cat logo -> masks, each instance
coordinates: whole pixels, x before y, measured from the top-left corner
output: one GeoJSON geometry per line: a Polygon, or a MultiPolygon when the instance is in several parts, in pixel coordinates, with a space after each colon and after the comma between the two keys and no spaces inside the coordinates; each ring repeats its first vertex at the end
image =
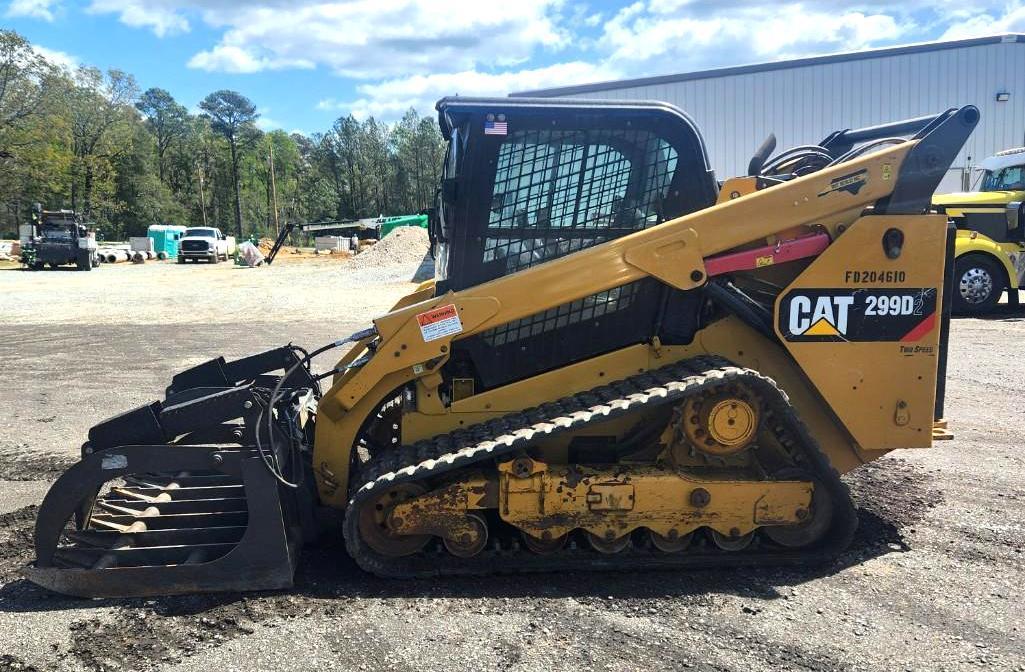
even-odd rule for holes
{"type": "Polygon", "coordinates": [[[777,327],[782,340],[793,342],[916,342],[935,334],[937,289],[933,288],[802,288],[791,291],[780,299],[777,327]]]}
{"type": "Polygon", "coordinates": [[[790,296],[788,329],[791,336],[818,337],[843,337],[847,334],[849,310],[855,299],[850,295],[822,295],[814,297],[797,294],[790,296]]]}

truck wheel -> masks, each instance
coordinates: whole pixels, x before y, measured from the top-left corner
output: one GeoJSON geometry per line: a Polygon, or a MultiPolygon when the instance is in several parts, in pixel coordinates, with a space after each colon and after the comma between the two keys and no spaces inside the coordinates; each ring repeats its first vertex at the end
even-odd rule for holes
{"type": "Polygon", "coordinates": [[[957,259],[955,263],[953,309],[955,313],[967,315],[977,315],[990,312],[997,303],[1005,287],[1002,270],[994,259],[980,254],[969,254],[957,259]]]}

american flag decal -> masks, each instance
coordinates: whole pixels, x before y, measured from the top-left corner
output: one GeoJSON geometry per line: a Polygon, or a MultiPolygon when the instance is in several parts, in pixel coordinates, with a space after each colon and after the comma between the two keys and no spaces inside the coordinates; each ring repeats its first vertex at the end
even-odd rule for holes
{"type": "Polygon", "coordinates": [[[507,121],[485,121],[484,126],[484,135],[496,135],[503,136],[507,135],[507,121]]]}

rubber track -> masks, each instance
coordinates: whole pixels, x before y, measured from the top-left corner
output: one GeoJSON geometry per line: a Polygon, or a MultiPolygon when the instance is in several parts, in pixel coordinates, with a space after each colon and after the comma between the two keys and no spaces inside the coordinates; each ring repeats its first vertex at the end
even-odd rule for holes
{"type": "Polygon", "coordinates": [[[768,377],[716,357],[701,357],[687,360],[473,426],[378,454],[357,470],[343,528],[347,550],[363,569],[379,576],[393,578],[421,578],[445,575],[480,575],[496,573],[758,565],[822,562],[831,560],[849,545],[858,521],[849,493],[791,406],[785,393],[768,377]],[[683,553],[665,554],[647,545],[633,545],[612,556],[570,542],[564,550],[546,555],[533,554],[517,541],[496,542],[493,537],[482,552],[468,559],[454,557],[433,541],[417,554],[397,558],[380,555],[364,544],[358,532],[358,508],[384,489],[408,482],[427,480],[452,471],[516,455],[536,441],[660,405],[673,404],[690,395],[739,382],[758,394],[765,404],[767,426],[801,467],[810,470],[829,491],[833,501],[833,527],[823,540],[811,548],[787,549],[758,538],[745,551],[725,552],[710,543],[693,545],[683,553]]]}

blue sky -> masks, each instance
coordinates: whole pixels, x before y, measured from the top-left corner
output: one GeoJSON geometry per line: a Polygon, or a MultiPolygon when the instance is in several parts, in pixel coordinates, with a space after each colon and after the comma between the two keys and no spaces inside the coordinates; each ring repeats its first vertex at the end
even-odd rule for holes
{"type": "Polygon", "coordinates": [[[261,127],[313,132],[327,129],[336,117],[350,113],[393,121],[412,105],[426,114],[441,95],[503,95],[511,91],[659,74],[917,42],[1010,32],[1025,32],[1025,6],[1020,2],[985,2],[940,0],[788,2],[784,0],[639,0],[635,2],[552,0],[423,0],[348,0],[341,2],[289,0],[0,0],[3,26],[19,31],[57,62],[123,69],[135,75],[141,87],[163,86],[191,110],[213,89],[232,88],[250,97],[262,111],[261,127]]]}

